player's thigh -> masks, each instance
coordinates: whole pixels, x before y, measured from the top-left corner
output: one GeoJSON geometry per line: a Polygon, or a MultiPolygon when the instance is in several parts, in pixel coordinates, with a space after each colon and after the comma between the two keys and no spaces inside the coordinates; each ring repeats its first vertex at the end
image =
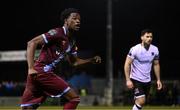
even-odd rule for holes
{"type": "Polygon", "coordinates": [[[69,86],[67,82],[65,81],[60,77],[55,74],[51,73],[50,74],[44,73],[40,74],[38,77],[38,81],[45,92],[51,95],[56,95],[61,93],[65,91],[69,86]]]}
{"type": "Polygon", "coordinates": [[[144,86],[144,92],[146,96],[146,98],[149,94],[150,89],[151,87],[151,83],[149,82],[150,83],[146,83],[144,86]]]}
{"type": "Polygon", "coordinates": [[[132,80],[134,85],[133,91],[134,93],[134,97],[137,98],[144,97],[145,96],[144,83],[134,80],[132,80]]]}
{"type": "Polygon", "coordinates": [[[21,107],[25,107],[27,105],[32,105],[32,103],[34,104],[38,104],[44,102],[47,96],[46,96],[41,88],[37,82],[36,78],[37,74],[32,74],[34,75],[29,75],[27,76],[27,80],[26,87],[21,98],[22,98],[21,101],[21,107]]]}

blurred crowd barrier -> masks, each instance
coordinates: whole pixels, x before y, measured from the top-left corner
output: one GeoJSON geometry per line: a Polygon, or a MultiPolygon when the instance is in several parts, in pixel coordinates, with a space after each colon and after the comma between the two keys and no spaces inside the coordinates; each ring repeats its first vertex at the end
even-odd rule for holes
{"type": "MultiPolygon", "coordinates": [[[[81,98],[81,102],[80,105],[95,105],[93,106],[99,105],[103,105],[105,101],[104,96],[104,90],[107,84],[107,82],[105,79],[101,79],[87,78],[87,80],[83,80],[87,82],[81,82],[74,84],[72,83],[79,81],[79,79],[77,75],[74,79],[69,80],[69,83],[71,83],[72,87],[77,91],[81,98]],[[86,85],[83,83],[87,83],[86,85]]],[[[166,80],[168,81],[163,81],[163,89],[159,91],[157,91],[155,81],[152,82],[152,84],[148,98],[148,102],[146,102],[150,105],[172,105],[177,106],[175,105],[180,105],[180,84],[179,80],[166,80]]],[[[0,106],[7,105],[18,105],[20,100],[20,98],[23,93],[25,87],[25,83],[23,82],[3,81],[0,84],[0,106]]],[[[124,80],[120,80],[114,79],[113,92],[113,104],[116,105],[128,105],[133,103],[133,97],[131,91],[126,88],[124,80]]],[[[66,100],[62,98],[61,99],[53,98],[48,98],[44,104],[45,105],[59,105],[63,104],[66,100]]]]}

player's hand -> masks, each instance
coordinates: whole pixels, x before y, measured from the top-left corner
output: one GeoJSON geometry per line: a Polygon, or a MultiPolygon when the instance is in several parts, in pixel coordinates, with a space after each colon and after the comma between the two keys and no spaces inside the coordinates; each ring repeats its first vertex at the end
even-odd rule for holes
{"type": "Polygon", "coordinates": [[[93,56],[92,63],[95,64],[101,63],[101,57],[99,56],[95,56],[94,58],[93,56]]]}
{"type": "Polygon", "coordinates": [[[127,80],[129,81],[126,81],[126,85],[128,89],[133,89],[134,86],[131,80],[127,80]]]}
{"type": "Polygon", "coordinates": [[[160,80],[158,80],[157,83],[157,89],[160,90],[162,89],[162,84],[160,80]]]}
{"type": "Polygon", "coordinates": [[[28,70],[28,74],[36,74],[38,72],[33,68],[29,69],[28,70]]]}

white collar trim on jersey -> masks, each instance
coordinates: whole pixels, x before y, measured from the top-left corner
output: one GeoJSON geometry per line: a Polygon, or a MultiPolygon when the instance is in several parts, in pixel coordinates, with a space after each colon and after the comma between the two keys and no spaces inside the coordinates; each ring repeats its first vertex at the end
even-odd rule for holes
{"type": "Polygon", "coordinates": [[[65,35],[67,35],[67,32],[65,27],[63,25],[62,29],[63,28],[65,35]]]}

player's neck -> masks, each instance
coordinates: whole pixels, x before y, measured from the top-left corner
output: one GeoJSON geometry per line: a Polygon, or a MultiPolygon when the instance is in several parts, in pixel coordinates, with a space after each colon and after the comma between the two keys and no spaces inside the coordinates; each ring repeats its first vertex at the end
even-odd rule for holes
{"type": "Polygon", "coordinates": [[[69,37],[67,38],[71,38],[73,32],[72,31],[68,29],[67,25],[64,25],[63,27],[65,35],[69,37]]]}
{"type": "Polygon", "coordinates": [[[141,44],[147,51],[149,49],[150,45],[142,42],[141,44]]]}

